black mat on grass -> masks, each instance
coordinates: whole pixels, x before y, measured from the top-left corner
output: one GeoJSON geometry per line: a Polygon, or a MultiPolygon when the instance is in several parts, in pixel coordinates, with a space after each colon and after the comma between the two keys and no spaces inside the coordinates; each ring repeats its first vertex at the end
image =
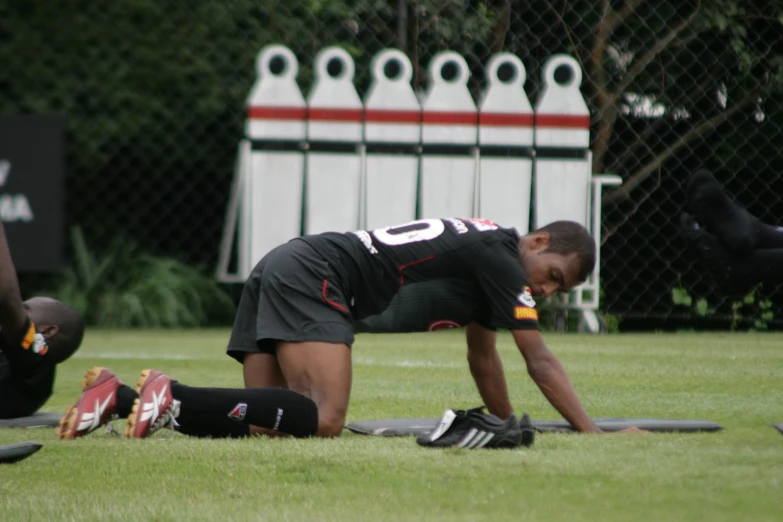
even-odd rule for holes
{"type": "Polygon", "coordinates": [[[25,442],[0,446],[0,464],[8,464],[20,461],[28,457],[41,449],[43,445],[34,441],[27,441],[25,442]]]}
{"type": "Polygon", "coordinates": [[[37,413],[31,416],[9,419],[0,419],[0,429],[5,428],[27,428],[50,427],[54,427],[58,426],[61,415],[52,413],[37,413]]]}
{"type": "MultiPolygon", "coordinates": [[[[682,419],[621,418],[601,418],[594,419],[597,425],[603,430],[609,432],[619,431],[625,428],[633,426],[652,432],[676,432],[681,433],[704,432],[715,432],[724,429],[721,425],[711,421],[682,419]]],[[[415,435],[432,430],[439,420],[431,418],[412,418],[406,419],[368,420],[352,422],[345,428],[357,434],[390,436],[402,436],[415,435]]],[[[540,432],[574,432],[573,427],[566,420],[551,420],[537,421],[533,420],[533,427],[540,432]]]]}

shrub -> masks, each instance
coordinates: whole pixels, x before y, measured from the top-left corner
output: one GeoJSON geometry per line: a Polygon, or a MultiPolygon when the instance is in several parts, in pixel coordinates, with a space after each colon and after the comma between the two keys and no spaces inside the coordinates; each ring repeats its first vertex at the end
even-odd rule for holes
{"type": "Polygon", "coordinates": [[[234,302],[214,279],[203,271],[172,258],[155,256],[140,249],[135,242],[117,238],[105,252],[97,253],[90,250],[80,229],[74,226],[71,233],[74,256],[73,263],[63,273],[52,295],[76,309],[84,318],[87,325],[117,328],[141,327],[150,328],[196,327],[223,321],[233,316],[234,302]]]}

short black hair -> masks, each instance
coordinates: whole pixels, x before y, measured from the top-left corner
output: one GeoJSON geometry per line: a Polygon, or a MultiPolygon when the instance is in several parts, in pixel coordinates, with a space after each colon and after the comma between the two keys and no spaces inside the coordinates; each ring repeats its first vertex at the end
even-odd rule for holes
{"type": "Polygon", "coordinates": [[[33,321],[39,323],[37,326],[56,325],[58,329],[57,333],[47,340],[53,351],[57,364],[69,358],[80,347],[84,333],[84,321],[78,312],[69,306],[57,300],[46,297],[34,297],[25,302],[33,321]]]}
{"type": "Polygon", "coordinates": [[[546,251],[565,256],[575,254],[580,261],[579,276],[580,282],[584,282],[594,270],[596,262],[596,245],[594,240],[587,229],[579,223],[564,220],[554,222],[539,228],[531,233],[538,233],[545,232],[549,234],[549,244],[546,251]]]}

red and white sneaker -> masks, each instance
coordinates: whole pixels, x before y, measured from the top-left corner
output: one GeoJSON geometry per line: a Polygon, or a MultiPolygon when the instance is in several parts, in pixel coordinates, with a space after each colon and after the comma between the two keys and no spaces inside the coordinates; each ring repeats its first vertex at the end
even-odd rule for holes
{"type": "Polygon", "coordinates": [[[143,370],[137,384],[137,392],[140,396],[135,400],[131,413],[128,417],[125,436],[129,438],[146,438],[162,428],[169,427],[173,430],[176,425],[176,418],[179,414],[180,406],[180,401],[175,400],[172,395],[171,386],[175,381],[161,371],[147,369],[143,370]]]}
{"type": "Polygon", "coordinates": [[[123,384],[111,370],[99,367],[94,367],[86,372],[85,377],[82,381],[83,393],[74,406],[67,409],[56,430],[57,436],[61,439],[71,439],[84,436],[117,417],[116,392],[123,384]]]}

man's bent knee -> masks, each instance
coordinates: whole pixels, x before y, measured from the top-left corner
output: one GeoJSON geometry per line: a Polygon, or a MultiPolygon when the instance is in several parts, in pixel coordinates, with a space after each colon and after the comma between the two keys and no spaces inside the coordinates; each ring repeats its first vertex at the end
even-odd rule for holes
{"type": "Polygon", "coordinates": [[[330,438],[339,436],[345,423],[351,384],[351,370],[350,351],[347,346],[328,343],[304,342],[306,343],[279,343],[277,347],[278,360],[290,389],[309,398],[316,404],[318,411],[318,426],[315,436],[330,438]]]}
{"type": "Polygon", "coordinates": [[[316,435],[319,437],[330,438],[339,437],[345,424],[345,413],[333,412],[332,413],[319,411],[318,428],[316,435]]]}

